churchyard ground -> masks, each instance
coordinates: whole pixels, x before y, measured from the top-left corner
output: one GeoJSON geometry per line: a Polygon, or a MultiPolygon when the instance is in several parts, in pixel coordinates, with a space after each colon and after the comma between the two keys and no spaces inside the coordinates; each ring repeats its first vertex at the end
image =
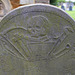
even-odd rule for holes
{"type": "MultiPolygon", "coordinates": [[[[73,11],[70,11],[66,10],[66,11],[75,21],[75,5],[73,8],[73,11]]],[[[61,8],[60,5],[59,8],[61,8]]]]}

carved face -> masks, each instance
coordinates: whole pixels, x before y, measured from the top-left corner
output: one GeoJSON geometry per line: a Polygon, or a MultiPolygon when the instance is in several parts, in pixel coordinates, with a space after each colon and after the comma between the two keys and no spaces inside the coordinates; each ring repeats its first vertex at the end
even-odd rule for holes
{"type": "Polygon", "coordinates": [[[28,27],[27,25],[28,30],[31,34],[32,37],[41,37],[47,35],[46,28],[47,26],[46,25],[48,24],[48,20],[44,17],[39,15],[40,16],[33,16],[33,17],[28,19],[28,27]]]}

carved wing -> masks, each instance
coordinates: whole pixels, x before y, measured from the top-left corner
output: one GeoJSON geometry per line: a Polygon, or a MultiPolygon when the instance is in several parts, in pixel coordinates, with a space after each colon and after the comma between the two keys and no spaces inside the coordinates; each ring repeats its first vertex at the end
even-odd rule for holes
{"type": "Polygon", "coordinates": [[[57,58],[64,55],[66,53],[70,51],[73,47],[74,46],[73,43],[75,43],[74,36],[75,38],[75,33],[73,29],[69,27],[68,27],[64,29],[67,29],[68,32],[66,34],[66,31],[60,36],[55,44],[52,49],[51,52],[48,53],[48,55],[52,55],[53,58],[57,58]],[[63,35],[65,35],[64,39],[62,40],[63,35]]]}
{"type": "Polygon", "coordinates": [[[19,57],[18,57],[26,60],[28,60],[29,57],[31,53],[30,53],[30,51],[27,45],[27,40],[28,38],[27,38],[28,36],[25,36],[28,35],[27,31],[25,29],[22,29],[22,28],[14,28],[14,29],[11,29],[7,31],[5,34],[1,34],[0,37],[1,37],[0,41],[2,41],[2,43],[6,50],[12,54],[19,57]],[[24,33],[26,34],[24,35],[24,33]],[[15,32],[15,34],[14,33],[15,32]],[[21,33],[20,33],[21,32],[21,33]],[[25,32],[26,32],[26,33],[25,32]],[[6,35],[6,36],[5,36],[6,35]],[[7,37],[8,36],[8,37],[7,37]]]}

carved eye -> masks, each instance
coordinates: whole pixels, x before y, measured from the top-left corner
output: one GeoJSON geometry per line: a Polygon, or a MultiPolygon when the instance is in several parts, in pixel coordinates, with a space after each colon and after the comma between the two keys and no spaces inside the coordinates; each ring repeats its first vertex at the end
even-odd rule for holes
{"type": "Polygon", "coordinates": [[[70,44],[67,44],[66,47],[67,49],[70,48],[70,44]]]}
{"type": "Polygon", "coordinates": [[[36,28],[40,29],[40,26],[36,26],[36,28]]]}

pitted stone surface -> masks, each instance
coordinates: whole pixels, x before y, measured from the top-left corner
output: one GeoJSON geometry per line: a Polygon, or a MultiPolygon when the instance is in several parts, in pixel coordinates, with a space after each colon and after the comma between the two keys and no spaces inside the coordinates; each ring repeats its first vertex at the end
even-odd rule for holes
{"type": "Polygon", "coordinates": [[[53,6],[41,4],[34,4],[36,5],[23,6],[12,11],[1,20],[0,25],[0,75],[75,75],[75,38],[75,22],[68,14],[61,10],[53,6]]]}

